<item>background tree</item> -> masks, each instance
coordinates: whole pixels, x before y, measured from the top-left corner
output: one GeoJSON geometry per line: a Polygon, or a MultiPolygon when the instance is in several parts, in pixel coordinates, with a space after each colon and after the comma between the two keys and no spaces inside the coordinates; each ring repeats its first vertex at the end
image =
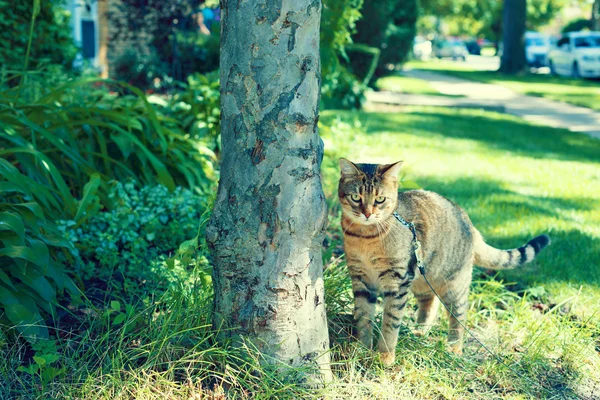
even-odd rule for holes
{"type": "MultiPolygon", "coordinates": [[[[465,35],[477,37],[484,37],[498,44],[502,38],[502,27],[504,0],[442,0],[438,1],[428,0],[422,0],[420,4],[422,16],[435,16],[439,19],[443,18],[447,28],[447,33],[451,35],[465,35]]],[[[526,30],[536,30],[545,25],[555,18],[565,5],[566,0],[528,0],[527,7],[526,30]]]]}
{"type": "MultiPolygon", "coordinates": [[[[361,11],[362,17],[357,23],[357,31],[353,37],[355,43],[371,46],[380,50],[380,54],[377,72],[378,76],[385,73],[385,65],[390,64],[396,64],[404,62],[412,50],[412,45],[416,30],[416,23],[418,15],[418,6],[416,0],[385,0],[381,1],[365,0],[361,11]]],[[[372,56],[368,55],[362,56],[353,53],[352,62],[352,67],[359,77],[366,74],[369,69],[372,56]]]]}
{"type": "Polygon", "coordinates": [[[593,4],[591,22],[592,20],[591,26],[592,24],[591,29],[594,31],[600,31],[600,0],[595,0],[593,4]]]}
{"type": "Polygon", "coordinates": [[[221,82],[222,129],[222,153],[221,176],[217,198],[206,236],[214,257],[214,327],[220,330],[222,339],[231,338],[236,345],[247,339],[265,356],[265,363],[280,365],[320,367],[325,377],[329,377],[329,344],[325,308],[321,248],[326,220],[326,204],[320,181],[320,166],[323,154],[323,145],[317,131],[320,72],[319,41],[321,2],[312,0],[281,0],[267,3],[222,1],[221,82]]]}
{"type": "Polygon", "coordinates": [[[503,50],[501,60],[500,71],[505,73],[512,74],[520,73],[525,69],[526,63],[524,41],[524,37],[526,26],[526,0],[504,0],[503,19],[503,50]]]}

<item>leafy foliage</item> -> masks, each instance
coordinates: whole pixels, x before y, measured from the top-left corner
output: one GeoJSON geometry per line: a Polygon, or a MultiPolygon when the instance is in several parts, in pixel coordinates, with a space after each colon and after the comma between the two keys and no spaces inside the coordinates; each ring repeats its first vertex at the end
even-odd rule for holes
{"type": "Polygon", "coordinates": [[[345,65],[350,60],[346,50],[352,43],[352,35],[356,30],[356,23],[361,17],[360,9],[363,5],[363,0],[324,0],[323,5],[321,19],[320,41],[321,47],[322,81],[321,106],[327,108],[360,108],[364,100],[364,92],[367,88],[360,81],[345,65]]]}
{"type": "MultiPolygon", "coordinates": [[[[39,9],[31,39],[32,46],[29,59],[29,65],[31,69],[41,69],[50,65],[57,65],[67,70],[71,69],[73,61],[77,53],[77,49],[72,38],[69,16],[64,6],[65,0],[39,2],[39,9]]],[[[29,35],[34,2],[30,1],[20,1],[0,0],[0,71],[11,75],[20,74],[23,70],[29,35]]],[[[11,81],[13,85],[19,82],[11,81]]]]}
{"type": "Polygon", "coordinates": [[[171,193],[164,185],[148,186],[138,189],[133,181],[125,183],[111,181],[107,197],[107,209],[94,215],[82,225],[73,220],[59,221],[59,230],[64,237],[76,247],[73,256],[76,260],[75,273],[84,280],[96,285],[100,282],[111,282],[127,292],[134,291],[138,293],[146,291],[148,287],[156,294],[178,280],[182,275],[182,271],[191,263],[191,259],[176,262],[172,259],[167,261],[169,255],[175,253],[181,243],[195,238],[196,242],[199,235],[198,229],[201,217],[208,207],[207,198],[196,195],[191,190],[178,187],[171,193]]]}
{"type": "MultiPolygon", "coordinates": [[[[503,0],[443,0],[439,1],[427,0],[421,0],[420,5],[422,15],[444,17],[450,35],[460,35],[483,36],[494,41],[500,41],[502,34],[502,22],[503,0]]],[[[566,4],[566,0],[528,0],[527,7],[526,29],[531,30],[536,30],[550,22],[566,4]]]]}
{"type": "Polygon", "coordinates": [[[178,81],[183,82],[192,74],[210,72],[218,69],[220,44],[219,38],[220,28],[218,23],[212,23],[210,35],[200,34],[195,18],[200,2],[195,0],[187,0],[175,2],[166,2],[159,0],[124,0],[114,4],[108,15],[114,32],[111,44],[113,52],[118,54],[122,46],[126,48],[114,62],[112,77],[125,81],[144,89],[149,88],[162,91],[173,88],[173,83],[178,81]]]}
{"type": "MultiPolygon", "coordinates": [[[[128,85],[81,80],[67,83],[36,99],[19,99],[19,87],[0,91],[0,319],[3,329],[15,326],[22,335],[31,341],[49,337],[44,323],[46,315],[54,316],[58,298],[65,292],[76,298],[79,291],[65,271],[64,265],[76,265],[77,252],[56,226],[56,219],[68,220],[75,230],[104,208],[112,210],[116,206],[110,195],[108,181],[136,179],[143,184],[160,184],[173,191],[177,185],[184,185],[198,194],[212,192],[215,172],[212,166],[216,156],[198,139],[209,131],[197,129],[194,139],[187,135],[181,121],[186,121],[191,127],[200,117],[213,131],[217,129],[212,118],[218,98],[202,107],[202,96],[190,97],[190,108],[198,112],[188,119],[182,110],[176,117],[159,112],[138,89],[128,85]],[[121,95],[106,90],[105,83],[134,94],[121,95]]],[[[189,225],[182,225],[163,238],[172,248],[189,225]]],[[[147,225],[147,229],[158,229],[154,222],[147,225]]],[[[212,136],[206,143],[216,140],[212,136]]],[[[209,86],[211,81],[203,80],[209,86]]]]}
{"type": "Polygon", "coordinates": [[[367,1],[362,10],[363,17],[357,24],[357,31],[353,38],[356,43],[365,44],[380,49],[381,53],[377,74],[383,74],[386,64],[396,64],[404,62],[412,49],[412,44],[415,34],[418,9],[416,0],[386,0],[381,2],[367,1]]]}

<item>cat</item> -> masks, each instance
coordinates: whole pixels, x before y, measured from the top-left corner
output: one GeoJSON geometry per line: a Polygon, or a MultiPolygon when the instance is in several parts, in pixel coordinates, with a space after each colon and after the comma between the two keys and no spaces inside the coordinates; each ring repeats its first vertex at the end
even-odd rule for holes
{"type": "Polygon", "coordinates": [[[466,213],[458,205],[438,194],[423,190],[412,190],[399,193],[397,176],[402,162],[382,165],[374,164],[355,164],[342,157],[340,161],[341,175],[338,190],[342,211],[342,227],[344,234],[344,247],[354,295],[354,318],[358,339],[367,347],[372,347],[375,311],[378,294],[383,297],[383,315],[380,339],[377,346],[383,365],[392,365],[395,361],[395,352],[401,320],[410,289],[418,302],[417,320],[418,334],[425,334],[436,318],[439,301],[416,267],[416,257],[412,245],[413,233],[393,216],[394,210],[407,221],[414,223],[421,246],[421,255],[428,280],[446,305],[453,311],[454,316],[449,316],[448,347],[453,353],[462,354],[464,330],[461,325],[465,323],[473,264],[490,269],[511,269],[531,261],[544,248],[550,244],[550,238],[546,235],[537,236],[525,245],[514,250],[500,250],[486,244],[466,213]]]}

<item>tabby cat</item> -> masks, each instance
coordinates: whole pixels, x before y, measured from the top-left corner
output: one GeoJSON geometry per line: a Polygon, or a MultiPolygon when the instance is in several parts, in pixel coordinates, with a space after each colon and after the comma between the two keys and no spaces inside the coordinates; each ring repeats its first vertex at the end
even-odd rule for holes
{"type": "Polygon", "coordinates": [[[551,243],[547,235],[538,236],[519,248],[511,250],[500,250],[487,245],[464,211],[453,202],[435,193],[422,190],[415,190],[398,193],[397,175],[402,162],[387,165],[367,164],[355,164],[342,158],[340,162],[341,172],[338,193],[342,208],[342,224],[346,257],[353,288],[355,306],[354,317],[358,339],[368,347],[372,346],[375,311],[378,294],[383,297],[383,320],[378,347],[383,364],[389,365],[394,362],[399,328],[410,289],[418,302],[417,321],[419,334],[424,334],[435,321],[439,301],[416,268],[416,259],[412,245],[412,232],[393,217],[394,210],[406,220],[415,224],[418,238],[422,246],[421,254],[428,280],[447,306],[451,308],[455,317],[449,316],[449,350],[461,355],[464,331],[459,322],[464,323],[468,306],[467,302],[473,265],[491,269],[508,269],[517,267],[533,260],[539,251],[551,243]]]}

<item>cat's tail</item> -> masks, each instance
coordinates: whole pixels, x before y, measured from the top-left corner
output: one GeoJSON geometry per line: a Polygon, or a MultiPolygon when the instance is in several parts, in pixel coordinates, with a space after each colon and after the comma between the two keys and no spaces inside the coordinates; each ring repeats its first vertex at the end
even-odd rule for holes
{"type": "Polygon", "coordinates": [[[498,269],[511,269],[520,266],[533,260],[541,250],[548,246],[551,242],[549,236],[545,235],[538,236],[532,239],[526,244],[516,249],[506,250],[497,249],[485,243],[480,233],[475,230],[474,264],[485,268],[500,270],[498,269]]]}

